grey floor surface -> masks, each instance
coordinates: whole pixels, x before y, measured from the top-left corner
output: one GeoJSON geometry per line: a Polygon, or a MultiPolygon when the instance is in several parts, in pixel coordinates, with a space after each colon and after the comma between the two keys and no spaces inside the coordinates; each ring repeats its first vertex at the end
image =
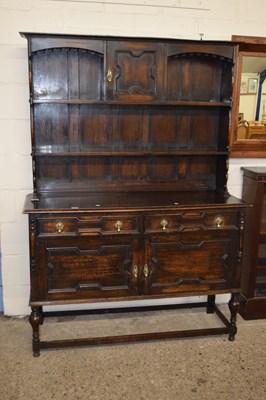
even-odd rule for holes
{"type": "MultiPolygon", "coordinates": [[[[107,346],[42,351],[40,357],[34,358],[31,351],[31,328],[26,318],[8,318],[0,315],[0,400],[49,400],[53,399],[60,400],[188,400],[192,399],[207,400],[266,400],[266,320],[246,321],[238,316],[238,333],[234,342],[228,341],[227,336],[204,337],[107,346]]],[[[200,325],[205,327],[217,321],[201,310],[193,311],[189,310],[181,311],[172,310],[168,311],[123,314],[114,317],[107,316],[71,317],[47,319],[41,329],[42,339],[51,339],[110,334],[129,333],[153,330],[175,329],[181,325],[190,329],[200,325]]]]}

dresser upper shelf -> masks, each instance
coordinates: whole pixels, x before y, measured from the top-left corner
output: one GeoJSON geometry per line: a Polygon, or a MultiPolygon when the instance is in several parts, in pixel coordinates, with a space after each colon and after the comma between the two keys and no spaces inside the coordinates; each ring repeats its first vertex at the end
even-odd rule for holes
{"type": "Polygon", "coordinates": [[[31,109],[33,175],[34,192],[38,195],[48,193],[110,191],[135,191],[216,190],[227,195],[226,183],[228,151],[228,133],[231,105],[235,44],[231,42],[180,40],[155,38],[141,38],[22,33],[28,40],[30,105],[31,109]]]}
{"type": "MultiPolygon", "coordinates": [[[[36,100],[30,99],[31,104],[56,104],[79,105],[122,105],[120,106],[127,105],[133,105],[140,104],[136,101],[129,101],[131,100],[123,101],[91,100],[83,100],[75,99],[71,100],[71,99],[67,100],[61,99],[48,99],[36,100]]],[[[230,100],[222,102],[215,101],[209,100],[211,101],[171,101],[167,100],[163,101],[150,101],[144,100],[139,103],[143,105],[160,106],[184,106],[207,107],[231,107],[231,102],[230,100]]]]}

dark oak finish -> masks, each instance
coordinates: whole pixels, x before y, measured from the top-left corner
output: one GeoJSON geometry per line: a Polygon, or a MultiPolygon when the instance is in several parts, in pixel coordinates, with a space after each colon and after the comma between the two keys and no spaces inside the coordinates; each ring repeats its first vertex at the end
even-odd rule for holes
{"type": "Polygon", "coordinates": [[[32,310],[30,320],[33,330],[33,355],[38,356],[41,348],[190,336],[229,333],[229,339],[233,341],[236,331],[236,318],[239,302],[241,259],[243,240],[245,203],[229,195],[227,191],[228,137],[234,47],[234,43],[154,39],[76,36],[24,33],[28,41],[34,194],[27,195],[24,211],[29,217],[31,288],[30,303],[32,310]],[[153,299],[194,296],[207,295],[207,313],[216,312],[224,324],[224,328],[203,329],[196,331],[151,333],[118,337],[95,338],[48,343],[40,341],[39,328],[43,321],[43,306],[97,302],[153,299]],[[232,293],[230,304],[231,320],[224,318],[215,305],[215,294],[232,293]]]}
{"type": "Polygon", "coordinates": [[[253,319],[266,318],[266,167],[249,167],[247,168],[242,168],[244,172],[243,183],[243,189],[242,198],[254,206],[247,212],[247,230],[245,240],[243,259],[243,271],[241,284],[242,288],[240,313],[246,320],[253,319]]]}

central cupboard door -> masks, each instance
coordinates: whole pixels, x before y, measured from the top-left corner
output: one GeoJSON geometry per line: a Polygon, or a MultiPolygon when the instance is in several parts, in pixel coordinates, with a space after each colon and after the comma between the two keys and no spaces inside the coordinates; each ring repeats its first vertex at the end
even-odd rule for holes
{"type": "Polygon", "coordinates": [[[136,41],[132,42],[128,41],[107,41],[107,48],[106,83],[107,92],[106,94],[107,100],[122,100],[145,101],[156,100],[158,101],[163,99],[164,53],[164,45],[161,43],[136,41]]]}
{"type": "Polygon", "coordinates": [[[145,248],[145,258],[146,264],[144,265],[146,278],[142,280],[143,285],[142,289],[144,293],[152,295],[168,295],[182,293],[217,291],[225,291],[237,287],[238,283],[238,275],[236,257],[237,254],[238,232],[222,231],[217,233],[212,232],[208,233],[193,232],[184,234],[170,235],[166,234],[150,236],[146,239],[145,248]]]}

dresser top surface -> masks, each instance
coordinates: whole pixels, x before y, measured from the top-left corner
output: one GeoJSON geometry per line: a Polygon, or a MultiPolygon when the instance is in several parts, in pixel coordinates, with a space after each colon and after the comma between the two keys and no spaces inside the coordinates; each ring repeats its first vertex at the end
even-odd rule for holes
{"type": "Polygon", "coordinates": [[[239,43],[237,42],[225,40],[209,40],[191,39],[171,37],[142,36],[135,36],[97,35],[80,34],[58,33],[36,32],[20,32],[20,35],[24,38],[35,38],[39,39],[40,38],[44,39],[49,38],[67,38],[88,39],[111,40],[123,40],[128,41],[126,40],[153,41],[159,41],[166,42],[164,41],[173,42],[188,43],[211,44],[226,45],[230,46],[234,46],[239,43]]]}
{"type": "Polygon", "coordinates": [[[117,211],[121,212],[136,211],[163,210],[176,211],[181,208],[202,208],[233,207],[246,206],[245,202],[232,196],[226,197],[214,191],[143,191],[126,192],[106,192],[74,193],[69,193],[40,195],[36,201],[36,197],[32,194],[27,195],[23,213],[48,212],[79,212],[92,211],[96,212],[109,211],[107,212],[117,211]]]}

